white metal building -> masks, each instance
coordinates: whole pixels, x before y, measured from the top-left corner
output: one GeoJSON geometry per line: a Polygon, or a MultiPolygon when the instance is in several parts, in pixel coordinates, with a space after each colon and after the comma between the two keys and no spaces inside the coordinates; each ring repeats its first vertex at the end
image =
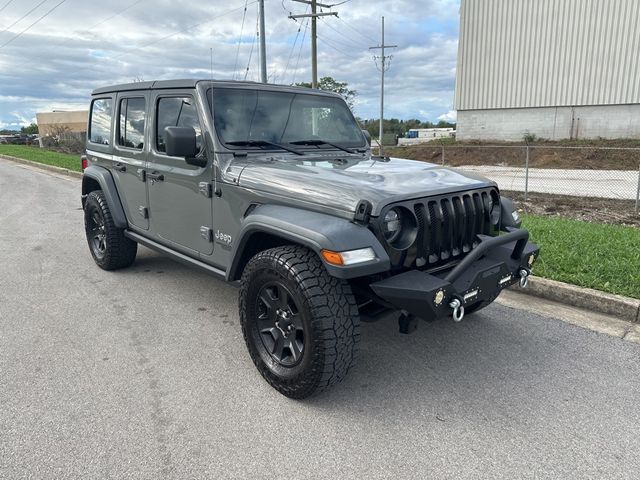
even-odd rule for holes
{"type": "Polygon", "coordinates": [[[417,129],[410,129],[404,138],[398,138],[398,146],[405,146],[431,142],[445,138],[450,138],[455,137],[455,128],[419,128],[417,129]]]}
{"type": "Polygon", "coordinates": [[[461,0],[461,13],[455,101],[457,112],[457,139],[521,140],[526,133],[549,139],[582,138],[640,138],[640,0],[461,0]]]}

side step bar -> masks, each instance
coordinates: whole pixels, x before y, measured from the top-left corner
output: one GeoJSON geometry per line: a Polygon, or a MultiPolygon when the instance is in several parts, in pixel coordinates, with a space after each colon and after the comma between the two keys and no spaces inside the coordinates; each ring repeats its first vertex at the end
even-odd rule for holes
{"type": "Polygon", "coordinates": [[[226,272],[220,269],[214,267],[199,260],[190,257],[144,237],[129,230],[124,231],[125,236],[138,243],[153,250],[166,255],[179,262],[189,266],[195,267],[201,270],[224,280],[226,279],[226,272]]]}

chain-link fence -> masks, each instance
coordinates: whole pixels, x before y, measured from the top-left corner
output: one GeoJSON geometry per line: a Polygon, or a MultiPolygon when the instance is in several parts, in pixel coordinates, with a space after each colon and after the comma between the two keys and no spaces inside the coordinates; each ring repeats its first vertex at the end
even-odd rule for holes
{"type": "Polygon", "coordinates": [[[420,159],[434,163],[463,168],[496,181],[501,190],[516,192],[526,203],[542,199],[549,201],[555,197],[568,198],[577,205],[581,202],[596,201],[600,208],[640,214],[640,148],[626,147],[594,147],[539,145],[508,146],[504,145],[434,145],[422,146],[420,159]]]}

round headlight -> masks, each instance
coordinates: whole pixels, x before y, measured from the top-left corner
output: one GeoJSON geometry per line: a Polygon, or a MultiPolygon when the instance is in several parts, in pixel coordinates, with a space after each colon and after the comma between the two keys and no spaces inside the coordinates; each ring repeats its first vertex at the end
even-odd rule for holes
{"type": "Polygon", "coordinates": [[[382,232],[388,245],[398,250],[406,250],[414,243],[417,237],[418,229],[418,223],[416,217],[411,211],[401,206],[392,208],[385,213],[382,223],[382,232]]]}
{"type": "Polygon", "coordinates": [[[399,211],[395,209],[390,209],[387,213],[384,218],[383,225],[383,232],[386,240],[390,243],[397,239],[401,232],[402,228],[402,220],[401,215],[399,211]]]}

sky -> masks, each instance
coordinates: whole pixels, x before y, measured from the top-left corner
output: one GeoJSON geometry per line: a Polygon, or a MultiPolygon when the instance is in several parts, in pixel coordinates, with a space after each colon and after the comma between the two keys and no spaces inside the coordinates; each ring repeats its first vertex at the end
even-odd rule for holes
{"type": "MultiPolygon", "coordinates": [[[[256,39],[258,4],[255,0],[154,0],[104,0],[97,2],[82,0],[0,0],[0,129],[17,129],[35,122],[35,114],[42,111],[87,109],[91,91],[100,86],[134,81],[185,78],[210,78],[260,81],[259,46],[256,39]]],[[[381,16],[386,18],[385,44],[399,46],[388,53],[392,56],[385,80],[385,118],[417,118],[424,121],[455,120],[453,105],[460,0],[326,0],[326,4],[341,4],[321,11],[336,11],[339,15],[318,18],[318,75],[346,82],[357,92],[354,111],[361,118],[379,118],[380,74],[373,56],[380,50],[368,50],[381,43],[381,16]]],[[[288,84],[311,80],[310,23],[305,19],[291,20],[288,15],[310,13],[307,5],[290,0],[265,0],[268,78],[271,83],[288,84]]]]}

